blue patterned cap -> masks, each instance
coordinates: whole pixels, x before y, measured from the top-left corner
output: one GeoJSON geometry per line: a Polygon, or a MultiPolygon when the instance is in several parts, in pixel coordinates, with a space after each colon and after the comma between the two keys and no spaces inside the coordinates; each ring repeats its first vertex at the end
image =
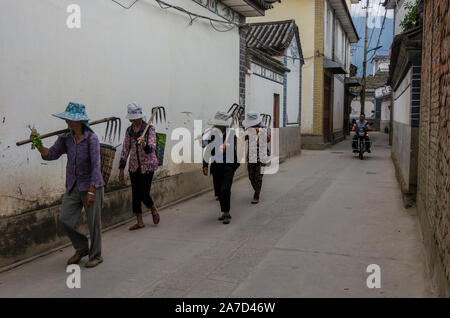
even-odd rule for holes
{"type": "Polygon", "coordinates": [[[56,114],[53,114],[53,116],[63,119],[65,119],[73,121],[88,121],[89,119],[88,115],[86,114],[85,105],[77,103],[70,102],[66,108],[65,112],[60,113],[56,114]]]}

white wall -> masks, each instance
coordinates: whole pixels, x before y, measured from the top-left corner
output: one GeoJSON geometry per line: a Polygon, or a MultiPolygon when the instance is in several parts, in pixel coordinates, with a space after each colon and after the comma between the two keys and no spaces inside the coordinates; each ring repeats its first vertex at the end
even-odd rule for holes
{"type": "Polygon", "coordinates": [[[273,127],[274,121],[273,107],[274,103],[274,94],[280,94],[280,114],[279,127],[282,127],[283,121],[282,122],[283,108],[283,85],[274,81],[269,80],[255,74],[251,74],[246,76],[246,108],[248,111],[253,110],[263,113],[270,114],[272,117],[272,122],[271,126],[273,127]]]}
{"type": "Polygon", "coordinates": [[[313,134],[313,118],[314,83],[313,84],[314,76],[314,59],[305,59],[305,63],[302,67],[302,89],[301,96],[302,94],[301,121],[301,134],[313,134]]]}
{"type": "Polygon", "coordinates": [[[333,105],[333,131],[339,131],[343,130],[344,112],[344,75],[334,75],[334,82],[333,105]]]}
{"type": "Polygon", "coordinates": [[[332,58],[332,54],[333,34],[333,23],[334,21],[332,8],[328,2],[329,1],[325,1],[324,14],[324,54],[327,58],[331,59],[332,58]]]}
{"type": "Polygon", "coordinates": [[[417,0],[397,0],[397,5],[395,9],[394,10],[394,14],[395,18],[394,19],[394,36],[403,32],[403,30],[400,25],[405,16],[408,11],[405,7],[405,3],[406,4],[414,3],[417,0]]]}
{"type": "MultiPolygon", "coordinates": [[[[293,123],[298,123],[299,114],[300,108],[300,73],[302,68],[300,59],[287,58],[287,68],[291,70],[287,74],[287,83],[286,102],[287,114],[286,123],[291,125],[293,123]]],[[[287,51],[288,56],[294,56],[298,58],[299,54],[295,38],[293,38],[290,46],[287,51]]]]}
{"type": "MultiPolygon", "coordinates": [[[[366,120],[373,119],[375,118],[375,100],[373,96],[366,96],[365,105],[365,110],[364,112],[366,116],[366,120]]],[[[354,118],[359,119],[359,118],[361,111],[360,97],[356,97],[352,99],[351,105],[351,109],[350,118],[352,119],[354,118]]]]}
{"type": "Polygon", "coordinates": [[[394,108],[393,121],[405,124],[410,125],[410,121],[411,95],[411,68],[397,89],[393,92],[394,102],[394,108]]]}
{"type": "Polygon", "coordinates": [[[383,121],[390,121],[390,109],[391,103],[390,99],[386,99],[382,101],[381,110],[381,118],[379,118],[383,121]]]}
{"type": "MultiPolygon", "coordinates": [[[[16,147],[15,143],[29,135],[28,124],[33,125],[42,133],[65,128],[65,123],[50,114],[63,111],[69,100],[86,104],[89,116],[94,119],[110,116],[121,116],[123,125],[122,136],[128,123],[125,119],[127,102],[136,101],[141,103],[149,114],[151,106],[162,105],[167,109],[169,129],[180,126],[192,127],[193,119],[207,119],[220,109],[224,110],[234,102],[238,102],[239,46],[238,29],[222,33],[214,31],[208,23],[197,20],[189,27],[189,18],[172,10],[162,10],[154,1],[140,0],[128,11],[109,0],[79,0],[75,2],[81,6],[81,29],[67,29],[66,24],[66,6],[74,2],[70,0],[3,0],[0,12],[0,156],[0,216],[9,215],[38,204],[46,204],[60,198],[64,191],[65,169],[65,160],[44,163],[36,150],[30,150],[30,145],[16,147]],[[180,112],[192,112],[188,116],[180,112]]],[[[190,0],[166,0],[203,15],[217,16],[190,0]]],[[[168,174],[178,173],[184,169],[183,165],[177,166],[169,163],[164,167],[168,174]]],[[[118,162],[117,154],[111,179],[116,178],[118,162]]],[[[100,136],[104,133],[104,126],[93,126],[100,136]]],[[[56,138],[45,139],[46,146],[52,145],[56,138]]]]}

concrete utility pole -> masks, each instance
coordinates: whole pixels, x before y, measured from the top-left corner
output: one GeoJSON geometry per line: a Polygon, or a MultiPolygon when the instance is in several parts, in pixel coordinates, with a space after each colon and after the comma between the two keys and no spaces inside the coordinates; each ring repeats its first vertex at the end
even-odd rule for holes
{"type": "Polygon", "coordinates": [[[366,66],[367,60],[366,62],[367,56],[367,47],[368,19],[368,11],[370,3],[370,0],[367,0],[366,7],[365,29],[364,51],[363,66],[363,76],[361,92],[360,96],[361,98],[361,102],[360,100],[361,106],[361,112],[359,113],[364,113],[365,109],[365,101],[366,81],[366,66]]]}

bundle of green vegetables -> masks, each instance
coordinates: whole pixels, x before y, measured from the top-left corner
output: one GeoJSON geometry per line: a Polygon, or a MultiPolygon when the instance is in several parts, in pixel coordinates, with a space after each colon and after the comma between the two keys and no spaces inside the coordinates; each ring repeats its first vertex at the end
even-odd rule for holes
{"type": "MultiPolygon", "coordinates": [[[[36,136],[31,137],[31,140],[32,144],[31,149],[37,149],[39,150],[43,145],[42,141],[39,135],[34,135],[36,136]]],[[[30,130],[35,133],[36,132],[38,132],[34,128],[30,130]]]]}

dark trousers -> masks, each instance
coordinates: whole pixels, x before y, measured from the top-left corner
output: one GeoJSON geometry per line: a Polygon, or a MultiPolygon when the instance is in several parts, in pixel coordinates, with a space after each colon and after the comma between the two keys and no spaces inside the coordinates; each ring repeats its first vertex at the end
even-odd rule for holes
{"type": "Polygon", "coordinates": [[[214,194],[216,197],[220,197],[220,178],[214,178],[214,173],[213,166],[211,166],[211,175],[213,176],[213,180],[214,194]]]}
{"type": "Polygon", "coordinates": [[[132,173],[130,171],[130,177],[132,188],[132,199],[133,213],[138,214],[142,214],[142,203],[144,203],[147,208],[151,208],[154,204],[154,203],[150,195],[152,180],[154,173],[153,171],[149,173],[143,174],[139,168],[136,172],[132,173]]]}
{"type": "Polygon", "coordinates": [[[231,189],[234,175],[236,169],[234,164],[220,163],[212,163],[211,168],[213,172],[213,182],[218,192],[219,199],[221,208],[221,212],[230,212],[231,189]]]}
{"type": "Polygon", "coordinates": [[[259,200],[259,196],[261,191],[262,184],[263,174],[261,174],[261,169],[262,163],[248,163],[247,165],[248,171],[248,175],[252,186],[254,190],[254,198],[259,200]]]}

